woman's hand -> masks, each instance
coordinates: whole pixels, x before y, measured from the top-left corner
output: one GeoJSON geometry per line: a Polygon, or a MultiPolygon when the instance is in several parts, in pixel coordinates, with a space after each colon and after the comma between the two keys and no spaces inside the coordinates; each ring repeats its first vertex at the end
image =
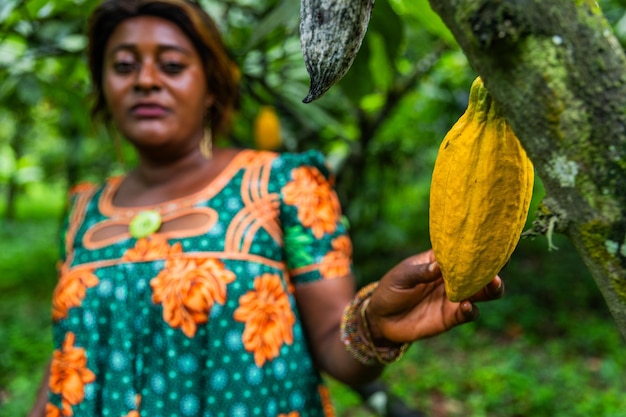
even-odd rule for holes
{"type": "Polygon", "coordinates": [[[398,264],[383,277],[373,294],[366,311],[369,327],[374,343],[378,346],[383,346],[389,342],[398,343],[410,342],[442,333],[458,325],[478,319],[479,311],[474,302],[486,301],[501,298],[504,292],[504,283],[498,275],[492,281],[475,295],[461,302],[452,302],[447,299],[444,288],[444,284],[439,266],[435,261],[433,251],[429,251],[410,257],[398,264]]]}

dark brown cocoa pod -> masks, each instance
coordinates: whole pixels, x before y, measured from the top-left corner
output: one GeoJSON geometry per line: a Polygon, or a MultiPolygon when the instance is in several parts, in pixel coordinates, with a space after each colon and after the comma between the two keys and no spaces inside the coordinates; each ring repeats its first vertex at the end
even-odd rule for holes
{"type": "Polygon", "coordinates": [[[300,41],[306,68],[310,78],[310,89],[308,95],[303,99],[303,103],[308,103],[319,98],[346,74],[353,62],[365,36],[374,4],[374,0],[301,0],[300,19],[300,41]]]}

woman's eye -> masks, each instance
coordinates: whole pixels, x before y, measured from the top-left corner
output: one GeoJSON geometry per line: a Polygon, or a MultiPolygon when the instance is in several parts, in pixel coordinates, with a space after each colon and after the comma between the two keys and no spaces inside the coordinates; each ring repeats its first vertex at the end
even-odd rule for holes
{"type": "Polygon", "coordinates": [[[122,74],[126,74],[132,72],[135,68],[136,67],[135,63],[131,62],[117,62],[113,64],[113,66],[114,70],[118,73],[122,74]]]}
{"type": "Polygon", "coordinates": [[[183,64],[176,62],[167,62],[161,65],[162,71],[168,74],[177,74],[181,72],[186,68],[183,64]]]}

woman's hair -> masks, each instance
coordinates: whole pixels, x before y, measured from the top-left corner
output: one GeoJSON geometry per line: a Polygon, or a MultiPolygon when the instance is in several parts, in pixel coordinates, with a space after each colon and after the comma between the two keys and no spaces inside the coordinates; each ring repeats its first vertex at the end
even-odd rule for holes
{"type": "Polygon", "coordinates": [[[103,0],[91,15],[88,30],[88,63],[93,85],[94,101],[92,112],[95,117],[103,119],[108,124],[111,120],[103,91],[103,73],[105,48],[110,37],[118,25],[127,19],[140,16],[153,16],[165,19],[177,25],[192,42],[201,58],[208,88],[214,99],[214,103],[208,112],[206,121],[211,127],[213,133],[217,135],[225,133],[229,127],[239,99],[238,72],[235,64],[229,57],[216,24],[200,6],[192,0],[103,0]]]}

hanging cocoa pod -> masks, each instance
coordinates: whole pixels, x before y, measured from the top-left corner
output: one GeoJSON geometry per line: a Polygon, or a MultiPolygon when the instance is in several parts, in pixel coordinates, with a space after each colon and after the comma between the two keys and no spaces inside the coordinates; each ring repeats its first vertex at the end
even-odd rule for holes
{"type": "Polygon", "coordinates": [[[483,84],[481,78],[476,78],[470,89],[469,103],[466,111],[445,136],[439,149],[433,172],[430,193],[430,238],[436,260],[440,265],[448,298],[452,301],[461,301],[473,295],[492,280],[507,263],[517,244],[526,221],[533,190],[534,173],[533,166],[525,151],[483,84]]]}
{"type": "Polygon", "coordinates": [[[271,106],[264,106],[260,108],[254,123],[254,139],[256,147],[263,150],[276,150],[281,144],[281,132],[280,121],[273,107],[271,106]]]}
{"type": "Polygon", "coordinates": [[[301,0],[300,19],[300,40],[306,68],[310,78],[310,87],[308,95],[303,99],[303,103],[308,103],[319,98],[346,74],[353,62],[364,38],[373,8],[374,0],[301,0]]]}

